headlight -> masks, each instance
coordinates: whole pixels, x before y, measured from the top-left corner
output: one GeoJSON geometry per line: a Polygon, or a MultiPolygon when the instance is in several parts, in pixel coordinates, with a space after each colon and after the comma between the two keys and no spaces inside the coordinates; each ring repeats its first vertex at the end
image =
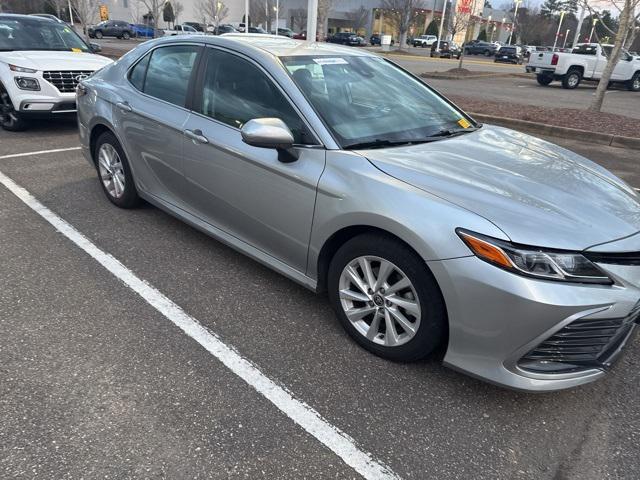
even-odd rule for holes
{"type": "Polygon", "coordinates": [[[580,253],[574,252],[546,250],[534,247],[516,245],[500,240],[478,234],[461,229],[455,231],[477,257],[487,262],[517,274],[542,279],[569,282],[603,284],[609,285],[614,282],[597,266],[580,253]]]}
{"type": "Polygon", "coordinates": [[[9,68],[11,71],[23,73],[35,73],[38,71],[37,70],[24,67],[16,66],[17,65],[8,64],[9,68]]]}
{"type": "Polygon", "coordinates": [[[36,78],[28,77],[15,77],[15,81],[19,89],[25,90],[36,91],[40,91],[40,86],[38,81],[36,78]]]}

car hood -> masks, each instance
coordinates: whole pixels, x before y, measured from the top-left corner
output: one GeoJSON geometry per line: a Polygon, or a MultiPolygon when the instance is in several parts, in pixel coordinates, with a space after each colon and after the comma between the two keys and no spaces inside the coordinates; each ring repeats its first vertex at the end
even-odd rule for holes
{"type": "Polygon", "coordinates": [[[602,167],[568,150],[531,136],[503,128],[486,125],[478,131],[434,142],[405,147],[360,151],[372,164],[387,174],[482,216],[495,224],[514,242],[524,244],[558,249],[579,250],[632,235],[640,230],[640,196],[630,187],[602,167]]]}
{"type": "Polygon", "coordinates": [[[12,64],[22,67],[43,71],[60,70],[79,70],[94,71],[112,63],[113,60],[96,54],[79,52],[55,51],[17,51],[13,52],[0,52],[0,62],[12,64]]]}

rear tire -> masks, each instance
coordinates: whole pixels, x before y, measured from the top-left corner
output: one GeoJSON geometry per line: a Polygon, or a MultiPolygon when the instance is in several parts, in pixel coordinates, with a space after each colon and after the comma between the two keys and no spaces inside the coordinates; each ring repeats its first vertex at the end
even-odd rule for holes
{"type": "Polygon", "coordinates": [[[19,112],[16,112],[11,99],[8,93],[0,83],[0,127],[7,131],[16,132],[25,130],[28,124],[20,114],[19,112]]]}
{"type": "Polygon", "coordinates": [[[359,345],[378,356],[394,361],[411,362],[424,358],[436,350],[447,337],[447,316],[444,301],[436,280],[423,260],[413,251],[397,239],[382,234],[362,234],[346,242],[336,253],[330,263],[328,274],[328,292],[333,309],[344,328],[359,345]],[[379,286],[369,280],[376,280],[384,269],[382,262],[389,266],[388,274],[379,286]],[[351,280],[350,270],[365,282],[358,287],[351,280]],[[366,261],[370,268],[371,278],[367,281],[367,275],[362,265],[366,261]],[[362,314],[361,308],[370,313],[362,314]],[[401,281],[405,287],[399,287],[401,281]],[[345,292],[354,293],[354,297],[345,292]]]}
{"type": "Polygon", "coordinates": [[[553,76],[541,74],[538,74],[536,77],[537,82],[542,86],[548,86],[553,80],[553,76]]]}
{"type": "Polygon", "coordinates": [[[570,69],[564,76],[562,79],[562,87],[566,89],[574,89],[578,87],[582,79],[582,75],[579,70],[574,69],[570,69]]]}
{"type": "Polygon", "coordinates": [[[489,57],[491,56],[491,52],[490,50],[486,50],[482,53],[484,53],[484,56],[489,57]]]}
{"type": "Polygon", "coordinates": [[[98,172],[100,184],[105,194],[110,201],[118,207],[127,209],[137,207],[140,202],[128,160],[118,140],[112,132],[104,132],[99,136],[92,154],[95,165],[98,172]]]}
{"type": "Polygon", "coordinates": [[[124,32],[122,36],[122,39],[127,40],[131,39],[130,38],[130,36],[129,32],[124,32]]]}
{"type": "Polygon", "coordinates": [[[94,34],[95,38],[98,39],[102,39],[103,37],[103,35],[101,31],[96,31],[94,34]]]}
{"type": "Polygon", "coordinates": [[[627,83],[627,88],[629,91],[638,92],[640,91],[640,72],[636,72],[633,76],[627,83]]]}

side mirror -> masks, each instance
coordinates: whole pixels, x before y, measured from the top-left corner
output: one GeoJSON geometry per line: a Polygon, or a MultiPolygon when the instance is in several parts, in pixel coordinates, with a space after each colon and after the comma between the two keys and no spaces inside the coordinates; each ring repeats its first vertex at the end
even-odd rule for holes
{"type": "Polygon", "coordinates": [[[278,159],[284,163],[290,163],[296,161],[298,157],[296,152],[292,148],[294,144],[294,138],[292,133],[285,123],[280,118],[260,118],[250,120],[242,127],[241,132],[243,141],[249,145],[257,147],[274,149],[278,149],[278,159]]]}
{"type": "Polygon", "coordinates": [[[94,53],[98,53],[102,51],[102,49],[100,45],[96,43],[90,43],[89,46],[92,52],[94,53]]]}

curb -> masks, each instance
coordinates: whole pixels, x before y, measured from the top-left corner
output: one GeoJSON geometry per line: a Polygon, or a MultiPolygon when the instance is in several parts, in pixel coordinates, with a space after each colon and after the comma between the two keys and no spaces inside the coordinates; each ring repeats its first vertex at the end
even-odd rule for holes
{"type": "Polygon", "coordinates": [[[518,130],[523,132],[582,141],[588,143],[604,145],[620,148],[636,150],[640,150],[640,138],[628,137],[611,134],[607,134],[545,124],[521,120],[470,112],[471,116],[480,121],[518,130]]]}
{"type": "Polygon", "coordinates": [[[426,72],[419,74],[419,77],[429,79],[465,80],[469,80],[487,78],[531,78],[530,74],[510,72],[481,73],[461,76],[457,75],[449,75],[444,72],[441,73],[437,72],[426,72]]]}

